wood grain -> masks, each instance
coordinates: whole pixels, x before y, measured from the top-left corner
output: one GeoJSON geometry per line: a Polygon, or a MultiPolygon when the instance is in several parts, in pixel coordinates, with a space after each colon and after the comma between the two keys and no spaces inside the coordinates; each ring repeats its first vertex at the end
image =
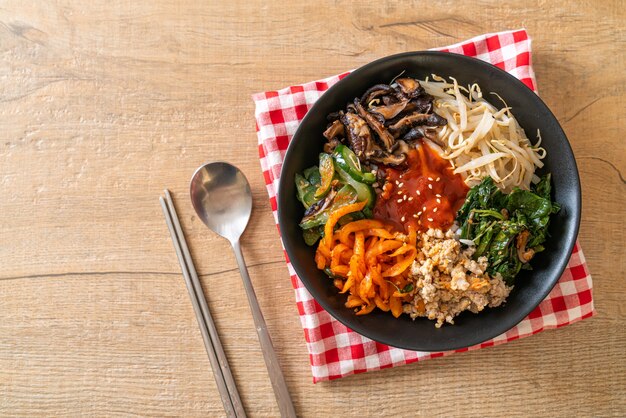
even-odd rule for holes
{"type": "Polygon", "coordinates": [[[230,1],[69,1],[29,2],[10,0],[0,3],[0,359],[0,416],[222,416],[223,410],[157,199],[164,186],[173,190],[192,251],[249,416],[269,417],[278,415],[238,273],[227,243],[208,233],[186,200],[189,176],[198,165],[211,159],[227,160],[241,167],[252,184],[255,209],[243,246],[255,287],[300,416],[626,416],[625,257],[623,239],[626,199],[625,85],[626,13],[625,1],[523,2],[328,2],[230,1]],[[580,237],[593,277],[597,317],[499,347],[314,385],[289,279],[260,173],[254,129],[252,93],[328,76],[392,53],[447,45],[478,34],[526,26],[533,39],[534,65],[541,95],[561,122],[574,148],[582,178],[584,206],[580,237]]]}

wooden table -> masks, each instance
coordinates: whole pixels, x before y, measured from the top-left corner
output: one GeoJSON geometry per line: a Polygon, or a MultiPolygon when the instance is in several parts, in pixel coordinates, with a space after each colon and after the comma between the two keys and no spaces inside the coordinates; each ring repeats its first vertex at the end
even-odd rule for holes
{"type": "Polygon", "coordinates": [[[207,160],[222,159],[240,166],[252,184],[255,210],[243,244],[247,262],[298,413],[306,417],[340,416],[602,416],[626,414],[626,312],[624,232],[626,225],[625,57],[626,39],[624,1],[588,2],[458,2],[384,3],[329,2],[203,1],[75,1],[31,2],[11,0],[0,3],[0,414],[8,416],[219,416],[224,413],[197,325],[157,199],[165,186],[173,191],[199,271],[249,416],[274,416],[278,413],[235,262],[227,243],[209,232],[194,214],[188,198],[188,181],[195,168],[207,160]],[[335,74],[392,53],[450,44],[478,34],[525,26],[533,38],[534,64],[541,94],[562,124],[574,148],[582,179],[584,202],[580,239],[594,279],[594,294],[598,315],[590,320],[497,347],[313,386],[308,358],[287,271],[258,163],[251,93],[335,74]]]}

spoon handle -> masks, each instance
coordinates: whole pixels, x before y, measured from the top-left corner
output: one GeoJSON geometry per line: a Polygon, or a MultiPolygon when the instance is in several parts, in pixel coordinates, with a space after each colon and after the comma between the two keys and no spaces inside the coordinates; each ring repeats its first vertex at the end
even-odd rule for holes
{"type": "Polygon", "coordinates": [[[296,414],[289,394],[288,389],[277,358],[269,333],[254,290],[252,285],[241,249],[239,240],[232,242],[233,248],[245,288],[264,358],[270,379],[282,417],[295,418],[296,414]]]}

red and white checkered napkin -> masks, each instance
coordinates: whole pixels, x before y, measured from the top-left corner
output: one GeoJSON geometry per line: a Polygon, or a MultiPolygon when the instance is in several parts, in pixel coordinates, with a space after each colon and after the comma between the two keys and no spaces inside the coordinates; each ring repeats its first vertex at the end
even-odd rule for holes
{"type": "MultiPolygon", "coordinates": [[[[314,382],[339,378],[348,375],[397,366],[451,354],[493,346],[537,333],[543,330],[560,327],[591,316],[595,313],[592,298],[592,282],[580,245],[576,243],[569,263],[558,283],[544,301],[527,317],[514,328],[493,339],[472,347],[446,352],[414,352],[387,346],[368,339],[347,328],[336,320],[315,301],[297,276],[287,257],[287,262],[296,296],[297,305],[309,352],[314,382]]],[[[277,222],[277,205],[276,196],[284,155],[290,141],[303,117],[317,99],[331,86],[350,73],[346,72],[326,79],[252,95],[256,105],[256,116],[260,160],[274,216],[277,222]]],[[[531,63],[530,40],[526,31],[522,29],[479,36],[466,41],[437,50],[475,57],[497,66],[515,76],[536,92],[536,83],[531,63]]]]}

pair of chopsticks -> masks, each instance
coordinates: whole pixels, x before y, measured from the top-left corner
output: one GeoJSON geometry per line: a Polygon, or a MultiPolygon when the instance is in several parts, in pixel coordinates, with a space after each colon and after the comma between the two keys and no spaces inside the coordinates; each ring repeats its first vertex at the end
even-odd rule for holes
{"type": "Polygon", "coordinates": [[[246,416],[243,406],[216,328],[210,313],[201,285],[186,242],[170,192],[165,188],[165,198],[159,198],[166,221],[182,271],[204,342],[223,405],[227,416],[239,418],[246,416]]]}

